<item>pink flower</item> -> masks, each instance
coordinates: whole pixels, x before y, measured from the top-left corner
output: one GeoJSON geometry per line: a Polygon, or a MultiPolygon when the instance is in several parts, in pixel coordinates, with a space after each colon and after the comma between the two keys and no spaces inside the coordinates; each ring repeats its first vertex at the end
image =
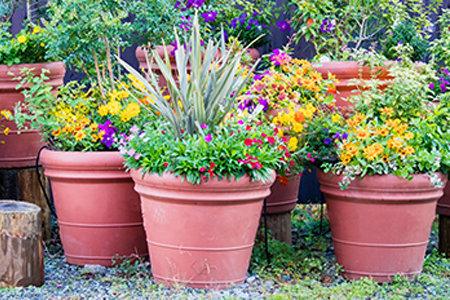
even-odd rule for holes
{"type": "Polygon", "coordinates": [[[240,125],[244,124],[244,121],[243,120],[239,120],[238,123],[238,124],[242,124],[240,125]]]}
{"type": "Polygon", "coordinates": [[[205,136],[204,140],[209,143],[210,141],[211,143],[212,138],[211,134],[209,134],[205,136]]]}
{"type": "Polygon", "coordinates": [[[133,156],[134,156],[136,152],[135,151],[134,149],[129,149],[131,150],[128,150],[127,154],[132,157],[133,156]]]}
{"type": "Polygon", "coordinates": [[[199,126],[201,126],[201,128],[206,129],[207,127],[207,125],[203,123],[199,126]]]}
{"type": "Polygon", "coordinates": [[[140,153],[136,153],[134,157],[136,159],[134,160],[139,160],[141,156],[141,154],[140,153]]]}
{"type": "Polygon", "coordinates": [[[309,158],[311,158],[311,153],[307,153],[309,154],[305,155],[309,158]]]}

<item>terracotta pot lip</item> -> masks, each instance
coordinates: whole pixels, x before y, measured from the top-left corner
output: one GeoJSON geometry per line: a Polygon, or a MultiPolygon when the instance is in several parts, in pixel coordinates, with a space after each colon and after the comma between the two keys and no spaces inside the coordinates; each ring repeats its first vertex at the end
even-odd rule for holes
{"type": "Polygon", "coordinates": [[[63,82],[63,78],[65,74],[65,67],[63,62],[60,61],[56,62],[42,63],[22,64],[18,64],[10,66],[6,65],[0,65],[0,81],[1,89],[7,89],[16,90],[17,83],[19,82],[12,79],[20,74],[20,70],[24,68],[35,68],[34,72],[36,73],[36,71],[40,73],[42,69],[47,69],[50,71],[45,75],[49,78],[48,82],[51,82],[51,86],[60,86],[63,82]],[[11,72],[13,75],[8,74],[11,72]]]}
{"type": "Polygon", "coordinates": [[[164,172],[161,177],[158,173],[148,173],[143,176],[141,172],[142,168],[137,169],[131,169],[130,173],[133,179],[147,186],[152,186],[163,189],[188,190],[196,189],[201,186],[203,188],[207,190],[219,190],[226,191],[231,187],[239,189],[242,188],[248,189],[248,184],[252,185],[254,189],[265,189],[270,187],[276,179],[276,172],[272,169],[271,179],[265,182],[259,181],[253,181],[252,183],[250,176],[246,174],[237,180],[233,177],[231,181],[227,179],[220,180],[216,177],[205,182],[203,181],[199,184],[193,184],[187,181],[186,179],[183,181],[181,176],[174,176],[173,173],[164,172]]]}
{"type": "Polygon", "coordinates": [[[108,169],[112,168],[116,169],[118,168],[123,169],[124,158],[120,155],[118,151],[94,151],[90,152],[72,151],[60,151],[44,149],[41,154],[41,162],[45,167],[58,168],[65,168],[80,169],[91,168],[108,169]]]}
{"type": "Polygon", "coordinates": [[[54,74],[56,74],[65,72],[65,67],[64,63],[61,61],[57,61],[55,62],[35,63],[19,64],[15,64],[10,66],[6,65],[0,65],[0,76],[4,74],[1,73],[5,72],[9,76],[7,73],[10,72],[20,72],[21,69],[26,68],[45,69],[43,68],[50,69],[50,73],[47,74],[50,75],[55,72],[59,70],[63,70],[64,72],[58,72],[54,74]]]}
{"type": "MultiPolygon", "coordinates": [[[[391,174],[381,175],[371,175],[365,176],[361,179],[357,178],[350,183],[348,187],[351,188],[363,188],[366,186],[370,186],[374,183],[380,184],[383,180],[383,188],[388,189],[390,188],[388,183],[392,183],[394,185],[398,188],[398,183],[402,183],[406,184],[402,190],[411,190],[411,186],[407,183],[414,181],[419,185],[418,188],[439,189],[431,185],[428,175],[420,173],[421,174],[413,174],[413,179],[409,181],[405,178],[399,177],[395,175],[391,174]]],[[[333,184],[338,184],[344,176],[342,175],[333,175],[333,177],[330,177],[330,173],[326,173],[322,170],[318,168],[317,175],[320,180],[326,180],[333,184]]],[[[447,175],[443,173],[439,172],[434,172],[440,179],[444,181],[444,185],[447,181],[447,175]]]]}

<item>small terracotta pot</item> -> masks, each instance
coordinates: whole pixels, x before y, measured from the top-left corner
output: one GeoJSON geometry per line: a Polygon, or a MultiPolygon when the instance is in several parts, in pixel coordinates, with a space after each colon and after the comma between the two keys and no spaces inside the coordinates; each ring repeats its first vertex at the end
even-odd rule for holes
{"type": "Polygon", "coordinates": [[[354,79],[370,80],[374,74],[380,73],[375,77],[387,83],[380,85],[385,88],[388,84],[388,80],[392,79],[388,71],[388,65],[394,62],[387,61],[384,67],[377,67],[370,70],[369,66],[362,66],[362,63],[354,61],[332,61],[330,62],[326,62],[314,64],[315,70],[321,74],[323,78],[328,78],[328,73],[334,74],[339,81],[336,85],[336,89],[338,92],[335,96],[337,107],[348,107],[353,105],[344,99],[359,93],[357,91],[353,92],[359,86],[350,80],[354,79]]]}
{"type": "Polygon", "coordinates": [[[221,289],[244,283],[254,242],[264,198],[270,194],[270,187],[275,178],[275,172],[270,182],[252,182],[248,175],[233,181],[212,179],[195,185],[167,173],[160,176],[156,174],[141,175],[140,170],[132,170],[131,174],[136,184],[135,189],[140,194],[145,227],[153,275],[156,282],[168,285],[181,284],[196,288],[221,289]]]}
{"type": "MultiPolygon", "coordinates": [[[[37,154],[40,147],[44,145],[41,141],[41,137],[37,130],[31,130],[23,131],[20,135],[14,122],[2,119],[0,124],[11,129],[11,132],[6,136],[2,134],[0,137],[5,143],[0,145],[0,168],[21,168],[34,166],[37,154]]],[[[17,102],[21,101],[25,98],[21,93],[22,90],[16,90],[16,87],[19,82],[11,79],[20,75],[20,70],[24,68],[34,68],[33,74],[40,75],[43,69],[48,69],[50,72],[45,75],[50,78],[47,82],[55,89],[63,83],[63,78],[65,73],[64,64],[61,62],[54,62],[52,63],[22,64],[9,66],[5,65],[0,65],[0,110],[6,109],[13,112],[17,102]]]]}
{"type": "Polygon", "coordinates": [[[442,215],[450,216],[450,182],[447,182],[447,184],[444,190],[444,196],[438,200],[437,207],[437,214],[442,215]]]}
{"type": "Polygon", "coordinates": [[[290,212],[296,207],[298,198],[298,194],[300,182],[300,175],[287,177],[289,181],[287,185],[282,185],[277,177],[275,182],[271,188],[271,192],[270,196],[266,200],[267,210],[267,214],[278,214],[290,212]]]}
{"type": "Polygon", "coordinates": [[[55,207],[57,212],[60,235],[66,258],[68,263],[77,265],[94,264],[105,266],[111,266],[114,255],[132,257],[148,255],[140,206],[139,195],[133,190],[134,184],[129,174],[124,171],[123,159],[118,152],[70,152],[43,150],[41,157],[41,161],[44,167],[44,174],[50,179],[55,207]]]}
{"type": "MultiPolygon", "coordinates": [[[[319,170],[318,175],[321,190],[326,197],[327,208],[337,263],[343,266],[344,276],[348,279],[359,279],[363,277],[371,277],[378,282],[389,282],[397,273],[411,277],[421,272],[432,223],[435,217],[436,202],[443,195],[443,188],[435,188],[431,184],[427,175],[414,175],[411,181],[392,175],[376,176],[366,176],[361,180],[357,179],[351,182],[346,190],[341,190],[339,184],[343,175],[331,177],[319,170]]],[[[440,178],[446,182],[446,177],[439,173],[440,178]]]]}

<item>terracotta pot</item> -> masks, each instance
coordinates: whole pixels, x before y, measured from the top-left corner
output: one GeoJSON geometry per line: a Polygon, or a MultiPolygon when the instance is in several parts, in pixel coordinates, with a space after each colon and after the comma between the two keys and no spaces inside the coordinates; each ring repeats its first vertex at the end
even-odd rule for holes
{"type": "MultiPolygon", "coordinates": [[[[34,130],[24,131],[19,135],[14,121],[9,121],[2,119],[0,124],[11,129],[11,132],[6,136],[2,134],[0,137],[5,143],[0,145],[0,168],[18,168],[34,166],[38,151],[43,144],[38,131],[34,130]]],[[[8,109],[13,113],[16,103],[24,99],[21,90],[16,90],[18,81],[11,79],[20,75],[21,68],[33,68],[36,75],[41,74],[43,68],[51,71],[45,75],[49,78],[48,83],[55,89],[63,83],[63,78],[65,74],[64,64],[61,62],[54,62],[52,63],[22,64],[9,66],[5,65],[0,65],[0,110],[8,109]]]]}
{"type": "Polygon", "coordinates": [[[68,263],[77,265],[94,264],[105,266],[111,266],[114,255],[135,257],[148,255],[138,193],[133,190],[134,184],[129,174],[124,171],[123,159],[118,152],[68,152],[44,150],[41,156],[41,161],[44,167],[44,174],[50,179],[60,232],[61,239],[65,254],[68,263]]]}
{"type": "MultiPolygon", "coordinates": [[[[362,63],[354,61],[334,61],[330,62],[326,62],[314,64],[315,70],[321,74],[323,78],[328,78],[328,73],[334,74],[339,81],[336,85],[336,90],[339,92],[335,95],[336,101],[336,105],[340,107],[348,107],[352,104],[344,100],[353,95],[359,94],[356,92],[351,92],[358,88],[358,85],[351,81],[353,79],[358,79],[367,80],[372,79],[372,75],[379,73],[376,78],[380,80],[386,81],[393,78],[389,74],[388,69],[388,65],[393,62],[389,61],[385,63],[387,67],[379,67],[371,69],[367,66],[362,66],[362,63]]],[[[386,84],[383,84],[384,87],[388,85],[387,81],[386,84]]]]}
{"type": "Polygon", "coordinates": [[[450,180],[445,187],[444,192],[444,196],[438,200],[437,207],[437,214],[443,215],[450,216],[450,180]]]}
{"type": "MultiPolygon", "coordinates": [[[[139,63],[139,68],[143,70],[144,72],[148,72],[148,65],[146,55],[148,51],[141,47],[137,47],[136,52],[136,57],[139,63]]],[[[167,81],[162,75],[157,66],[153,65],[151,70],[158,75],[160,88],[167,86],[167,81]]],[[[170,56],[171,68],[174,73],[177,68],[176,66],[175,55],[170,55],[171,51],[175,48],[172,46],[166,46],[167,51],[170,56]]],[[[259,50],[253,48],[248,49],[248,53],[252,59],[256,61],[260,56],[259,50]]],[[[158,53],[161,58],[165,58],[165,53],[164,46],[155,46],[155,49],[158,53]]]]}
{"type": "Polygon", "coordinates": [[[271,182],[252,182],[248,176],[233,181],[212,179],[195,185],[167,173],[160,176],[156,174],[147,174],[143,177],[139,170],[130,172],[136,184],[135,189],[140,194],[145,227],[153,275],[156,282],[168,285],[181,284],[196,288],[224,289],[234,284],[242,284],[245,279],[257,229],[264,198],[270,194],[270,187],[276,177],[274,173],[271,182]]]}
{"type": "Polygon", "coordinates": [[[290,212],[296,207],[298,198],[298,194],[300,182],[300,175],[288,177],[289,183],[286,185],[281,185],[278,176],[271,188],[271,192],[270,196],[266,200],[267,210],[267,214],[278,214],[290,212]]]}
{"type": "MultiPolygon", "coordinates": [[[[346,279],[359,279],[363,277],[371,277],[378,282],[391,281],[394,275],[398,273],[411,277],[421,272],[432,223],[435,217],[436,201],[443,195],[443,188],[436,188],[431,185],[427,175],[415,175],[411,181],[391,175],[377,176],[366,176],[362,180],[356,179],[349,184],[348,189],[341,190],[339,186],[342,176],[330,176],[318,170],[318,177],[320,184],[320,188],[326,197],[327,208],[337,263],[343,266],[346,279]]],[[[446,181],[446,176],[439,174],[442,180],[446,181]]]]}

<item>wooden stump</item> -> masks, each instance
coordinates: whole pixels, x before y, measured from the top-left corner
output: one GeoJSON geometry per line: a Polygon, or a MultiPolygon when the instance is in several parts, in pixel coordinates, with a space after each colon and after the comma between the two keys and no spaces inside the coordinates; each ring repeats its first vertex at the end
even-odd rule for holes
{"type": "MultiPolygon", "coordinates": [[[[292,246],[292,235],[291,216],[291,212],[286,212],[288,213],[274,214],[267,215],[267,226],[273,238],[279,241],[285,242],[292,246]]],[[[263,231],[258,230],[258,240],[263,241],[264,239],[263,231]]],[[[262,215],[260,219],[260,228],[264,228],[264,215],[262,215]]]]}
{"type": "Polygon", "coordinates": [[[41,209],[37,206],[33,204],[20,201],[4,200],[0,200],[0,286],[25,286],[32,285],[41,286],[44,282],[44,261],[41,225],[41,209]]]}
{"type": "MultiPolygon", "coordinates": [[[[39,206],[42,211],[42,216],[43,236],[44,240],[48,240],[50,238],[51,228],[51,213],[46,201],[44,194],[39,184],[38,177],[36,173],[36,169],[33,167],[28,168],[0,169],[0,199],[13,199],[33,203],[39,206]]],[[[49,186],[47,185],[41,169],[41,180],[47,188],[49,186]]],[[[51,194],[47,192],[48,195],[51,194]]]]}
{"type": "Polygon", "coordinates": [[[439,251],[444,254],[445,254],[447,258],[450,258],[450,216],[444,215],[439,215],[439,251]]]}

